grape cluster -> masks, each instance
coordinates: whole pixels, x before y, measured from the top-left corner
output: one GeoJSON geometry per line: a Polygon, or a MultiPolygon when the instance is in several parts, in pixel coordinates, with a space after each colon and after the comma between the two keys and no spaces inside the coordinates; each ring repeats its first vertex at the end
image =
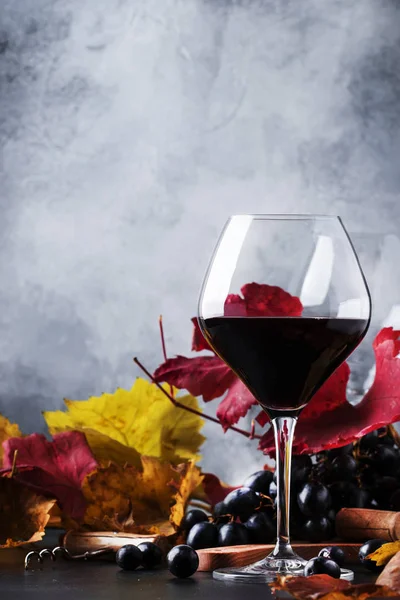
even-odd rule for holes
{"type": "MultiPolygon", "coordinates": [[[[316,543],[329,540],[336,534],[334,525],[337,512],[342,508],[368,508],[400,510],[400,451],[395,430],[385,427],[367,434],[354,444],[322,452],[312,456],[304,455],[294,456],[292,461],[291,486],[291,530],[293,538],[316,543]]],[[[275,537],[276,503],[276,473],[265,470],[251,474],[245,481],[243,486],[229,493],[223,501],[216,504],[210,518],[201,510],[190,510],[181,525],[187,536],[187,545],[197,549],[253,543],[258,544],[272,543],[275,537]]]]}

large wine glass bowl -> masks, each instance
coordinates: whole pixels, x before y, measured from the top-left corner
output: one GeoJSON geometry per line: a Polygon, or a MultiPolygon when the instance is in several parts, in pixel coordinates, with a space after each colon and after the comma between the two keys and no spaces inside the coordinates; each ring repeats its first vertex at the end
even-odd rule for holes
{"type": "Polygon", "coordinates": [[[227,363],[248,388],[271,419],[275,434],[277,489],[277,543],[272,553],[262,561],[247,567],[217,570],[213,575],[218,578],[249,580],[271,580],[277,573],[302,574],[304,560],[295,553],[290,545],[289,522],[291,450],[295,426],[301,411],[334,370],[347,358],[360,342],[368,329],[371,306],[368,288],[352,244],[339,217],[296,215],[241,215],[230,218],[221,235],[206,275],[199,302],[199,323],[204,335],[217,354],[227,363]]]}

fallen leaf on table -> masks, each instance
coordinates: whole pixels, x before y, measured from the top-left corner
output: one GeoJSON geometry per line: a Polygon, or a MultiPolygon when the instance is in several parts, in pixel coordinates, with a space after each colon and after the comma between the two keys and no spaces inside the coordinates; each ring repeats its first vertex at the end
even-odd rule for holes
{"type": "Polygon", "coordinates": [[[387,586],[397,591],[400,598],[400,551],[398,553],[394,555],[384,569],[380,574],[376,582],[377,584],[387,586]]]}
{"type": "Polygon", "coordinates": [[[32,543],[41,540],[44,534],[46,525],[50,517],[49,512],[56,501],[52,499],[45,498],[24,485],[13,478],[3,477],[0,480],[0,548],[19,546],[26,543],[32,543]]]}
{"type": "Polygon", "coordinates": [[[327,575],[313,575],[309,577],[304,577],[300,576],[296,577],[278,575],[275,581],[269,584],[273,592],[282,591],[292,594],[296,599],[303,600],[312,600],[333,591],[341,591],[349,588],[351,584],[345,580],[339,579],[335,579],[327,575]]]}
{"type": "Polygon", "coordinates": [[[289,593],[297,600],[368,600],[369,598],[398,597],[398,593],[394,590],[384,585],[379,585],[370,583],[354,585],[347,581],[333,578],[327,575],[314,575],[309,577],[302,577],[278,576],[276,580],[269,584],[273,592],[281,591],[289,593]]]}
{"type": "Polygon", "coordinates": [[[34,434],[21,438],[12,438],[3,442],[4,458],[4,467],[9,470],[13,466],[14,452],[18,450],[16,466],[31,468],[21,468],[15,476],[18,481],[27,485],[40,494],[56,498],[64,513],[75,519],[79,519],[84,515],[86,504],[81,488],[82,483],[86,475],[95,470],[98,464],[91,452],[83,433],[75,431],[56,434],[52,441],[47,440],[44,435],[34,434]]]}
{"type": "MultiPolygon", "coordinates": [[[[168,398],[154,385],[139,377],[130,390],[119,389],[113,394],[105,393],[98,397],[92,397],[87,400],[65,400],[67,411],[44,412],[44,418],[52,434],[67,430],[95,431],[114,440],[127,448],[125,462],[129,462],[132,448],[142,455],[158,457],[176,463],[199,458],[199,448],[205,439],[200,433],[205,421],[197,415],[174,406],[168,398]]],[[[197,398],[186,394],[178,400],[191,408],[199,410],[197,398]]],[[[122,464],[123,448],[120,447],[120,458],[117,463],[122,464]]],[[[94,452],[99,451],[99,445],[94,441],[94,452]]],[[[88,438],[89,443],[94,440],[93,435],[89,433],[88,438]]],[[[169,392],[169,385],[165,388],[169,392]]]]}
{"type": "Polygon", "coordinates": [[[384,544],[374,552],[367,556],[367,558],[375,562],[377,566],[382,566],[387,564],[393,556],[395,556],[400,550],[400,541],[393,542],[389,542],[384,544]]]}
{"type": "Polygon", "coordinates": [[[92,530],[112,530],[132,533],[169,535],[175,532],[182,519],[188,499],[195,488],[201,483],[202,475],[192,461],[177,466],[163,462],[156,458],[142,456],[142,470],[129,465],[122,467],[113,463],[106,467],[101,467],[87,477],[83,484],[83,493],[88,506],[82,524],[92,530]]]}

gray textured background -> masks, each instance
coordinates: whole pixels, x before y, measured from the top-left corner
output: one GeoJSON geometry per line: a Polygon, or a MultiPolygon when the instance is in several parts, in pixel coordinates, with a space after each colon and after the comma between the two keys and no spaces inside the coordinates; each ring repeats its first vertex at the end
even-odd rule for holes
{"type": "MultiPolygon", "coordinates": [[[[195,313],[200,282],[220,228],[229,214],[245,212],[325,212],[342,215],[357,246],[374,298],[374,330],[386,318],[400,297],[400,244],[397,235],[400,212],[400,14],[398,0],[125,0],[0,0],[0,208],[0,409],[27,431],[42,429],[40,409],[60,407],[63,396],[78,398],[131,385],[136,373],[130,358],[137,353],[151,369],[161,362],[157,318],[163,312],[169,353],[185,353],[190,347],[190,317],[195,313]]],[[[214,425],[205,430],[217,442],[204,446],[205,466],[237,481],[262,459],[240,435],[217,436],[214,425]],[[227,455],[235,445],[235,462],[227,455]]]]}

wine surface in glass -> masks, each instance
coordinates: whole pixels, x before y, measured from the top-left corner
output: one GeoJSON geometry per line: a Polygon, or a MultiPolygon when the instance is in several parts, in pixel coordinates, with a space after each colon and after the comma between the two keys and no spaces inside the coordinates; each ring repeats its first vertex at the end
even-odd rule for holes
{"type": "Polygon", "coordinates": [[[220,357],[224,360],[246,385],[259,402],[271,415],[296,412],[303,408],[330,375],[351,353],[363,338],[368,326],[368,320],[347,318],[301,317],[238,317],[224,316],[205,319],[201,323],[203,331],[209,343],[220,357]]]}

